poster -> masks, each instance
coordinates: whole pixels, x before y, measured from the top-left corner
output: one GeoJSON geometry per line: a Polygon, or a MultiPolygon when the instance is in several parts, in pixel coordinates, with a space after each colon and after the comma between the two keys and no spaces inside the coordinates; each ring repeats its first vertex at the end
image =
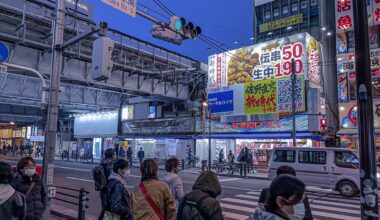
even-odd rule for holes
{"type": "Polygon", "coordinates": [[[348,83],[347,74],[345,73],[339,73],[338,76],[338,102],[340,103],[344,103],[348,102],[348,83]]]}
{"type": "MultiPolygon", "coordinates": [[[[292,82],[290,77],[288,78],[282,78],[277,80],[277,112],[280,113],[291,112],[292,110],[292,82]]],[[[305,88],[304,81],[302,76],[298,76],[296,79],[295,86],[295,106],[296,112],[298,112],[305,111],[306,107],[305,106],[305,88]]]]}
{"type": "Polygon", "coordinates": [[[341,32],[336,35],[336,46],[337,54],[347,53],[348,51],[348,45],[347,36],[346,32],[341,32]]]}
{"type": "Polygon", "coordinates": [[[295,71],[297,75],[302,75],[316,84],[319,84],[320,78],[320,58],[319,53],[320,51],[318,43],[312,37],[306,33],[298,34],[266,42],[210,56],[208,60],[208,89],[259,81],[268,79],[279,78],[290,76],[292,69],[291,59],[295,59],[295,71]],[[310,61],[312,61],[312,65],[309,67],[310,61]]]}
{"type": "Polygon", "coordinates": [[[137,0],[127,0],[129,1],[123,0],[102,0],[100,1],[120,11],[133,17],[135,17],[136,13],[137,0]]]}
{"type": "Polygon", "coordinates": [[[263,80],[256,82],[246,83],[244,86],[244,112],[246,115],[257,114],[262,114],[273,113],[277,112],[277,108],[276,92],[277,84],[275,79],[270,79],[268,80],[263,80]]]}
{"type": "Polygon", "coordinates": [[[336,27],[336,32],[339,33],[343,31],[348,31],[353,29],[353,4],[352,0],[335,0],[335,7],[336,27]]]}

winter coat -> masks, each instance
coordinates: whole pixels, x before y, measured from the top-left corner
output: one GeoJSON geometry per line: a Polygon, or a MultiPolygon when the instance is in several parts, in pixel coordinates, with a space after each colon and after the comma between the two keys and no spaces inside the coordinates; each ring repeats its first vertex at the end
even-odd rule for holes
{"type": "Polygon", "coordinates": [[[143,157],[144,159],[145,155],[144,151],[140,150],[139,152],[138,150],[138,158],[142,159],[143,157]]]}
{"type": "Polygon", "coordinates": [[[182,199],[184,195],[183,187],[181,178],[176,174],[174,173],[166,173],[166,175],[164,177],[163,182],[165,182],[169,187],[169,189],[173,196],[176,203],[176,207],[180,206],[179,205],[179,203],[182,199]]]}
{"type": "Polygon", "coordinates": [[[116,173],[112,173],[109,178],[109,180],[107,188],[107,197],[108,199],[107,203],[108,205],[107,210],[111,211],[111,212],[121,216],[120,220],[132,220],[134,219],[132,214],[131,203],[131,197],[129,192],[127,189],[126,182],[123,178],[123,177],[116,173]]]}
{"type": "MultiPolygon", "coordinates": [[[[171,193],[167,184],[156,179],[150,179],[142,181],[148,193],[152,198],[155,203],[161,211],[162,215],[164,215],[166,220],[172,220],[175,216],[176,209],[174,199],[171,193]]],[[[134,218],[137,220],[159,220],[159,218],[149,204],[145,198],[138,184],[133,190],[132,195],[132,205],[134,218]]]]}
{"type": "Polygon", "coordinates": [[[36,220],[40,219],[45,209],[47,196],[46,195],[45,190],[40,177],[36,173],[31,178],[25,175],[18,171],[15,175],[10,185],[17,191],[25,195],[27,192],[33,181],[35,184],[28,197],[26,197],[27,211],[26,220],[36,220]]]}
{"type": "Polygon", "coordinates": [[[25,216],[26,212],[26,205],[25,196],[19,192],[15,191],[15,189],[13,189],[11,185],[7,184],[0,184],[0,215],[2,220],[23,220],[25,216]]]}
{"type": "Polygon", "coordinates": [[[103,159],[101,162],[102,167],[103,166],[106,179],[108,180],[109,177],[113,170],[113,165],[115,161],[111,158],[107,159],[103,159]]]}
{"type": "Polygon", "coordinates": [[[186,194],[184,198],[180,204],[177,216],[177,219],[186,220],[200,220],[204,219],[198,209],[203,212],[207,219],[214,220],[223,220],[222,210],[218,201],[216,197],[220,195],[222,191],[220,184],[217,177],[215,173],[206,171],[208,172],[202,172],[194,184],[191,193],[186,194]],[[202,197],[203,201],[199,201],[202,197]]]}
{"type": "Polygon", "coordinates": [[[254,214],[250,216],[247,220],[285,220],[284,218],[280,216],[270,212],[265,211],[265,208],[261,205],[257,207],[254,214]]]}
{"type": "MultiPolygon", "coordinates": [[[[312,212],[310,206],[309,201],[307,196],[306,195],[303,201],[305,208],[305,218],[304,216],[303,220],[313,220],[312,212]]],[[[261,192],[258,203],[264,204],[266,199],[268,195],[268,188],[263,188],[261,192]]]]}

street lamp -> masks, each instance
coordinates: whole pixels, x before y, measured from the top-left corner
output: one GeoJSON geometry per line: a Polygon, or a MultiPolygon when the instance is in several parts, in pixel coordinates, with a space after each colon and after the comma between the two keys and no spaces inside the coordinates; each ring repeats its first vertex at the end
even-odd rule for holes
{"type": "MultiPolygon", "coordinates": [[[[204,124],[205,125],[205,121],[208,115],[208,146],[209,144],[208,153],[208,171],[211,171],[211,122],[210,118],[211,116],[211,112],[208,105],[207,101],[203,101],[202,104],[203,111],[202,112],[203,116],[204,124]]],[[[205,127],[204,125],[203,127],[203,137],[205,133],[205,127]]]]}

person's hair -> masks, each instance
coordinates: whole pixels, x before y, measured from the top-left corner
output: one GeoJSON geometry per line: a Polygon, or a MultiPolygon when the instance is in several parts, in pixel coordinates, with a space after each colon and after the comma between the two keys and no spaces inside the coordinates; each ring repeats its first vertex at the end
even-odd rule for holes
{"type": "Polygon", "coordinates": [[[0,184],[7,184],[11,182],[12,176],[12,169],[10,164],[4,162],[0,162],[0,184]]]}
{"type": "Polygon", "coordinates": [[[124,170],[125,168],[129,168],[129,166],[128,162],[123,159],[118,159],[113,165],[113,171],[116,173],[118,173],[119,168],[120,169],[124,170]]]}
{"type": "Polygon", "coordinates": [[[17,166],[17,170],[19,171],[28,165],[29,161],[33,163],[35,165],[36,165],[36,161],[31,157],[23,157],[25,158],[21,158],[18,163],[17,166]]]}
{"type": "Polygon", "coordinates": [[[283,174],[290,174],[288,175],[296,176],[296,172],[295,169],[290,166],[286,165],[284,165],[280,166],[277,170],[277,176],[283,174]]]}
{"type": "Polygon", "coordinates": [[[165,165],[165,169],[167,172],[171,172],[173,168],[177,168],[179,164],[179,160],[178,159],[174,157],[175,158],[171,158],[166,161],[165,165]]]}
{"type": "Polygon", "coordinates": [[[115,150],[111,148],[109,149],[107,149],[104,154],[106,159],[108,159],[112,158],[115,153],[115,150]]]}
{"type": "Polygon", "coordinates": [[[293,196],[293,198],[292,203],[296,204],[300,202],[302,200],[305,190],[305,184],[294,176],[286,174],[281,174],[274,179],[269,188],[268,195],[265,206],[267,211],[273,213],[275,213],[279,208],[276,202],[277,197],[282,197],[285,199],[289,200],[289,198],[293,196]]]}
{"type": "Polygon", "coordinates": [[[145,179],[151,177],[155,177],[157,174],[158,168],[158,164],[156,160],[152,159],[148,159],[144,160],[140,167],[140,171],[142,175],[142,179],[145,179]]]}

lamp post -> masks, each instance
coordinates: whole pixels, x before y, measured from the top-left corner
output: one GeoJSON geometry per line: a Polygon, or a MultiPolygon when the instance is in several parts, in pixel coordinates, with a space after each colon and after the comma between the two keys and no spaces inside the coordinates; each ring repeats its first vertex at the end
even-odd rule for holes
{"type": "Polygon", "coordinates": [[[202,104],[202,117],[203,127],[202,125],[203,132],[203,136],[204,138],[206,127],[206,120],[208,116],[208,171],[211,171],[211,122],[210,118],[211,114],[207,101],[203,101],[202,104]]]}

